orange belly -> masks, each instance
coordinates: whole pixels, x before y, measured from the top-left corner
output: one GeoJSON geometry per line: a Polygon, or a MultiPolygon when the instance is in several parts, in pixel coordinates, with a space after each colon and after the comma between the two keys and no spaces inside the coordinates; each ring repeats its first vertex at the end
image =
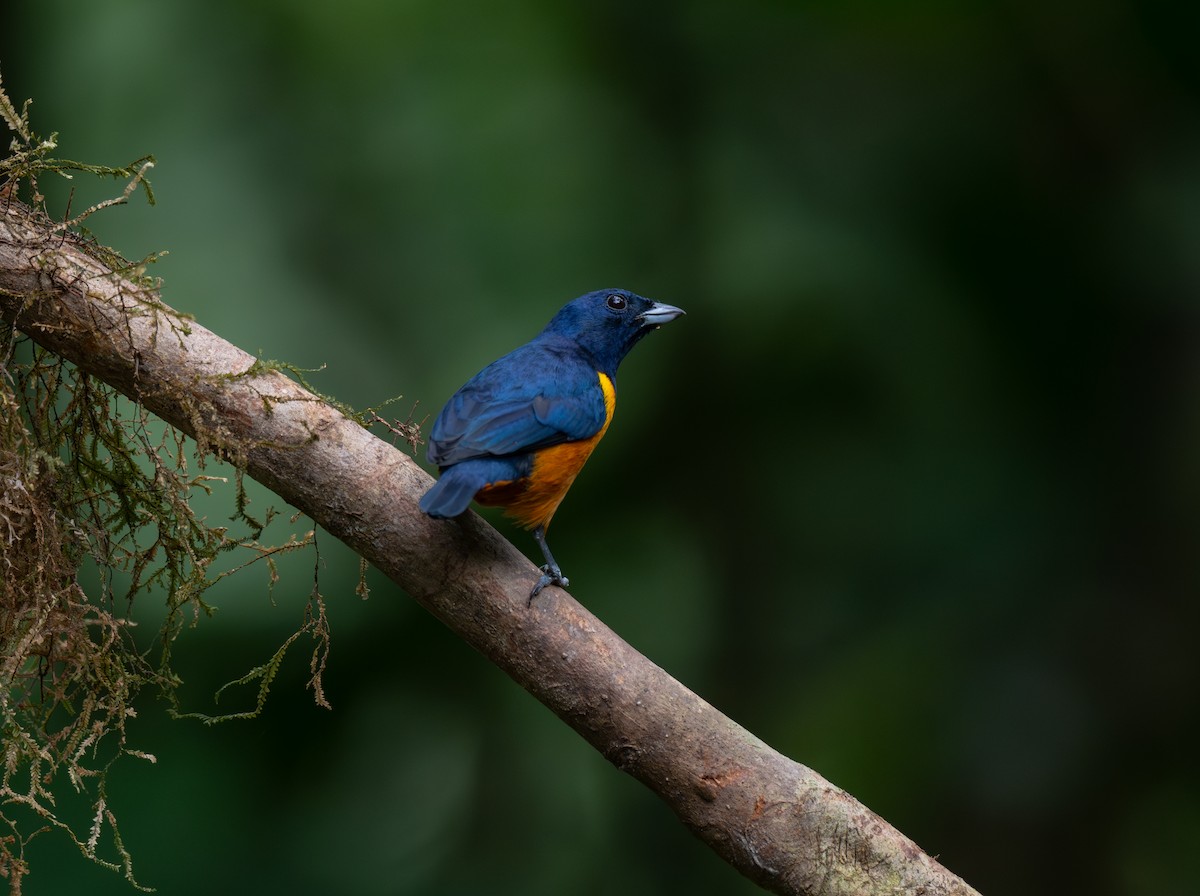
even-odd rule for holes
{"type": "Polygon", "coordinates": [[[598,373],[599,381],[604,395],[606,415],[604,423],[595,435],[587,439],[552,446],[535,452],[532,471],[528,477],[518,481],[495,483],[484,488],[475,496],[480,504],[505,507],[505,513],[526,528],[547,527],[559,505],[595,447],[606,432],[615,411],[615,389],[610,379],[602,373],[598,373]]]}

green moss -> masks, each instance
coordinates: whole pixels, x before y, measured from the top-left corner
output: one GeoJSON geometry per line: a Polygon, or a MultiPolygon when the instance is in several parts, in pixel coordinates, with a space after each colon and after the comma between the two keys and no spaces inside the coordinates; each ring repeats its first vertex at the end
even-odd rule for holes
{"type": "MultiPolygon", "coordinates": [[[[165,698],[173,715],[211,722],[258,716],[288,650],[304,635],[313,638],[309,684],[319,705],[328,707],[321,683],[329,647],[329,625],[316,573],[301,625],[265,662],[219,690],[242,685],[256,687],[254,708],[216,716],[180,712],[176,696],[182,682],[171,664],[176,638],[214,612],[204,597],[214,584],[253,565],[266,563],[272,587],[277,578],[276,559],[283,553],[310,549],[319,570],[315,530],[273,546],[259,541],[277,513],[269,508],[262,519],[249,516],[241,469],[235,474],[231,526],[212,525],[193,510],[193,500],[226,479],[204,474],[205,457],[214,450],[236,462],[247,448],[199,431],[195,443],[79,368],[36,345],[6,324],[0,331],[0,668],[7,686],[0,693],[4,761],[0,776],[0,871],[16,895],[28,870],[25,846],[42,831],[60,830],[91,860],[118,871],[140,889],[108,800],[109,769],[124,756],[155,762],[152,754],[131,745],[127,724],[136,714],[135,700],[147,692],[165,698]],[[165,595],[163,620],[157,632],[140,634],[131,616],[134,602],[153,592],[165,595]],[[90,802],[89,822],[73,823],[57,814],[70,790],[90,802]],[[242,554],[226,571],[215,572],[219,557],[242,554]]],[[[83,173],[126,180],[123,193],[56,227],[78,232],[82,220],[103,209],[126,201],[139,188],[154,202],[147,174],[154,161],[149,155],[119,169],[53,158],[56,138],[41,139],[29,128],[28,103],[18,111],[0,87],[0,114],[14,135],[9,157],[0,162],[0,196],[24,197],[45,210],[38,176],[83,173]]],[[[133,264],[92,241],[86,247],[98,261],[150,288],[158,286],[144,274],[157,255],[133,264]]],[[[301,370],[281,362],[261,361],[250,372],[283,369],[304,382],[301,370]]],[[[147,313],[166,311],[186,328],[186,320],[146,291],[147,313]]],[[[365,567],[358,593],[365,595],[365,567]]]]}

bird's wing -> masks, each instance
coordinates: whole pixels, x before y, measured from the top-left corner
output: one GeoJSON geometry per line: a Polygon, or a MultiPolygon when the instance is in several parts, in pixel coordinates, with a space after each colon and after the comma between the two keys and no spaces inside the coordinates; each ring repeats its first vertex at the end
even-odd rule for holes
{"type": "Polygon", "coordinates": [[[531,343],[486,367],[452,397],[436,421],[429,437],[429,461],[442,467],[475,457],[509,455],[559,443],[589,438],[601,430],[606,418],[606,408],[596,369],[572,352],[531,343]]]}

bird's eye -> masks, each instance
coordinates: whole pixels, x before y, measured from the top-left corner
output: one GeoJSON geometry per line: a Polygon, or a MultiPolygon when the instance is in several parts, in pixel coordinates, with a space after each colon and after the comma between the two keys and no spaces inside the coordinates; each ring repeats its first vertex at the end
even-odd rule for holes
{"type": "Polygon", "coordinates": [[[618,294],[612,294],[608,296],[606,303],[609,308],[615,311],[623,311],[627,306],[627,300],[625,297],[618,294]]]}

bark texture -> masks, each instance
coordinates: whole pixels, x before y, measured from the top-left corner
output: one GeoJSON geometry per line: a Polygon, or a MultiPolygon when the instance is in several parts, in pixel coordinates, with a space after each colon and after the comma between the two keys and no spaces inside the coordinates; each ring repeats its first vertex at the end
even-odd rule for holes
{"type": "Polygon", "coordinates": [[[156,294],[113,271],[100,253],[19,203],[9,202],[0,217],[0,312],[22,332],[133,398],[197,440],[202,449],[231,456],[253,476],[359,553],[560,717],[615,765],[657,793],[692,831],[738,870],[770,891],[788,894],[972,894],[976,892],[876,814],[808,768],[783,756],[709,705],[635,650],[559,588],[548,588],[527,608],[528,592],[538,573],[532,563],[474,513],[452,522],[430,521],[416,507],[432,480],[414,461],[278,372],[262,369],[256,358],[164,306],[156,294]]]}

